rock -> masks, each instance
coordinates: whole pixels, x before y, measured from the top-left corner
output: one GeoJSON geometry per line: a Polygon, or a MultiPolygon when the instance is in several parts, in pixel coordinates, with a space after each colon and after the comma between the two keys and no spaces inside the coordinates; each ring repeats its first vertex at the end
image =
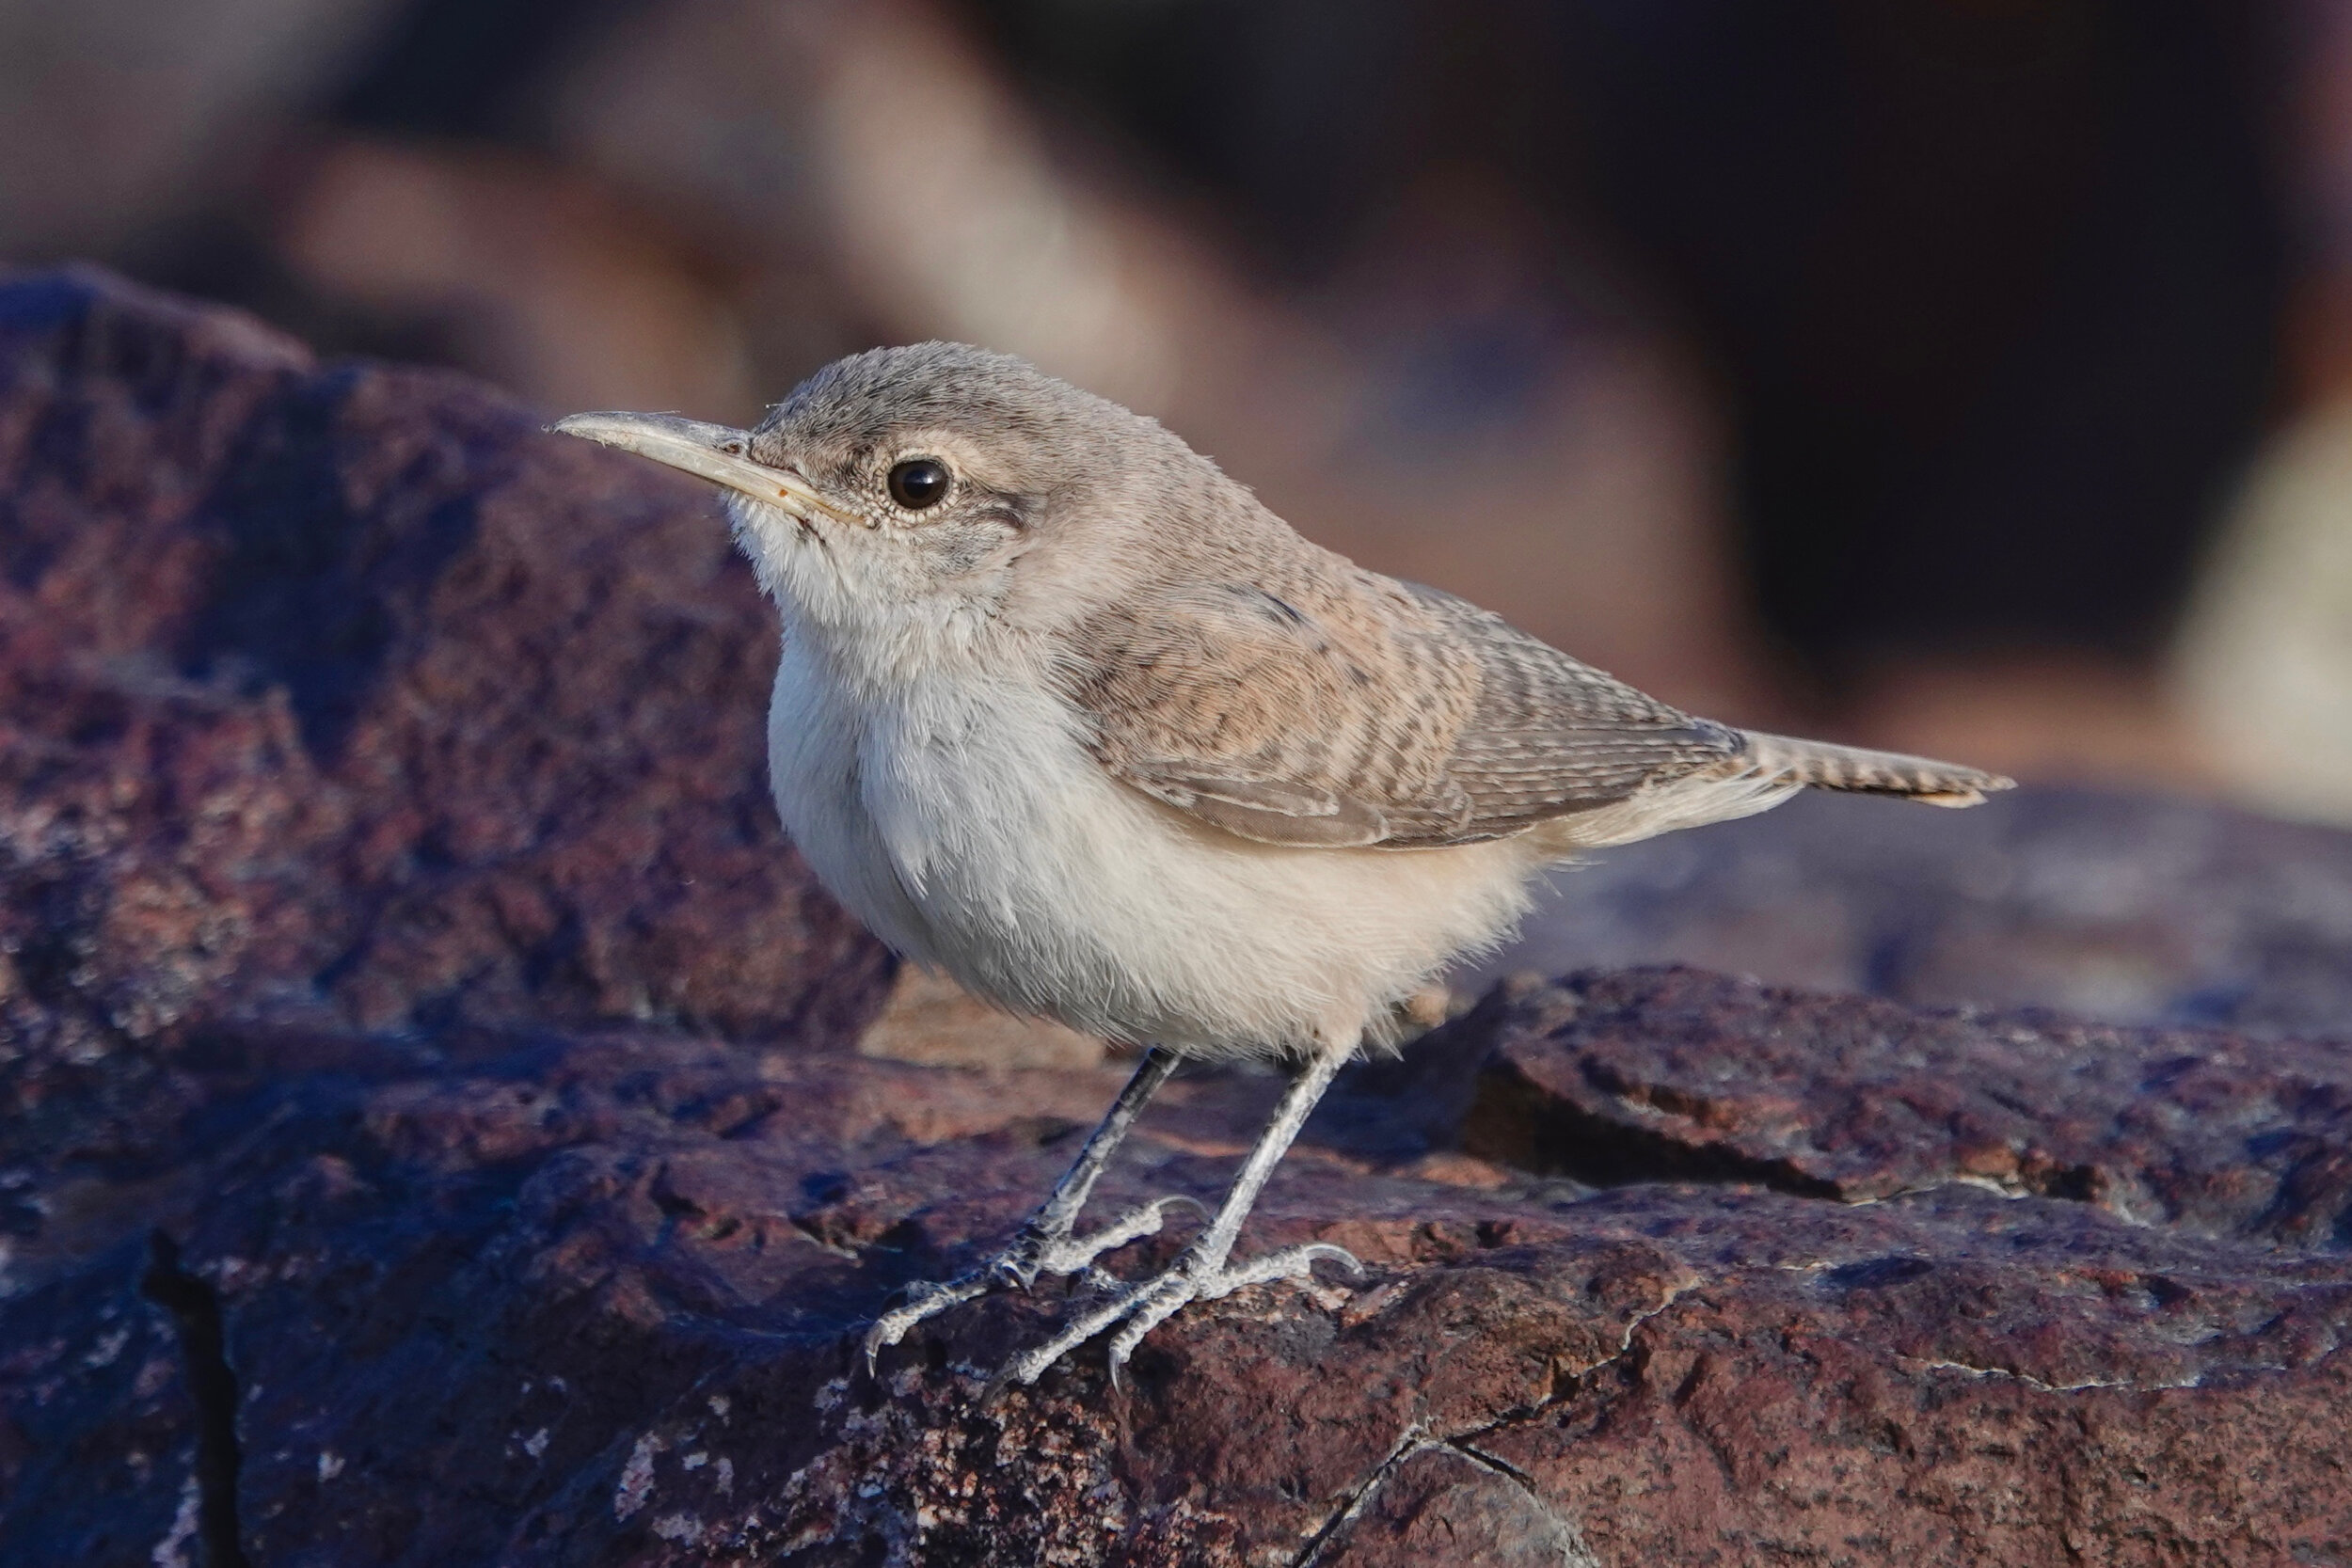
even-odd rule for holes
{"type": "Polygon", "coordinates": [[[1673,971],[1594,974],[1569,983],[1495,993],[1478,1025],[1494,1035],[1463,1132],[1464,1148],[1486,1159],[1612,1185],[1652,1179],[1733,1180],[1852,1204],[1954,1183],[2089,1202],[2128,1223],[2329,1248],[2352,1242],[2352,1161],[2339,1140],[2352,1121],[2352,1051],[2338,1043],[2259,1041],[2212,1031],[2133,1030],[2042,1014],[1923,1013],[1881,1000],[1795,994],[1716,975],[1673,971]]]}
{"type": "Polygon", "coordinates": [[[446,374],[351,363],[326,366],[233,312],[193,310],[90,272],[22,279],[0,292],[0,493],[8,496],[0,709],[9,738],[3,778],[11,1034],[81,1053],[224,1019],[377,1029],[519,1019],[675,1021],[740,1037],[848,1037],[871,1007],[872,986],[840,988],[841,973],[882,974],[880,954],[798,867],[766,799],[759,713],[773,664],[774,626],[700,488],[536,431],[541,418],[446,374]]]}
{"type": "Polygon", "coordinates": [[[414,1032],[473,1023],[651,1022],[821,1048],[849,1042],[881,1000],[887,958],[815,884],[784,841],[766,794],[758,723],[775,631],[704,495],[537,430],[538,417],[451,375],[355,363],[326,365],[238,313],[190,307],[88,270],[20,278],[0,287],[0,1183],[19,1237],[38,1242],[42,1188],[81,1168],[167,1164],[202,1100],[179,1062],[214,1027],[414,1032]]]}
{"type": "Polygon", "coordinates": [[[943,975],[912,964],[902,966],[882,1006],[858,1037],[857,1048],[861,1054],[938,1067],[1089,1069],[1102,1065],[1105,1055],[1104,1042],[1049,1021],[1014,1016],[977,1000],[943,975]]]}
{"type": "MultiPolygon", "coordinates": [[[[0,1144],[0,1561],[122,1564],[992,1563],[2315,1562],[2352,1559],[2345,1338],[2352,1318],[2352,1052],[2272,1035],[2329,1018],[2338,839],[2180,807],[2064,796],[1991,831],[2009,892],[1963,886],[1979,840],[1883,841],[1883,894],[1862,849],[1791,839],[1670,879],[1586,875],[1649,938],[1812,927],[1831,967],[1880,947],[1915,896],[1922,934],[1867,974],[1899,998],[1813,994],[1686,970],[1598,973],[1502,989],[1406,1052],[1347,1074],[1270,1186],[1244,1248],[1329,1240],[1367,1266],[1192,1307],[1152,1334],[1115,1389],[1093,1346],[1030,1389],[992,1390],[991,1372],[1069,1309],[1060,1286],[959,1308],[863,1370],[858,1332],[895,1290],[983,1258],[1050,1185],[1124,1075],[1097,1053],[988,1043],[915,981],[882,1017],[889,965],[809,883],[771,825],[755,751],[770,626],[692,490],[534,432],[535,420],[451,377],[310,360],[249,323],[75,273],[0,286],[0,1070],[13,1099],[0,1144]],[[2099,967],[2087,932],[2137,927],[2113,1012],[2168,1023],[1917,1006],[1927,976],[1989,1002],[2099,967]],[[2150,956],[2179,939],[2182,985],[2234,974],[2240,989],[2194,1005],[2150,956]]],[[[1097,1212],[1172,1191],[1214,1197],[1280,1088],[1268,1072],[1185,1073],[1149,1112],[1096,1196],[1097,1212]]],[[[1129,1276],[1173,1258],[1187,1221],[1107,1260],[1129,1276]]]]}
{"type": "Polygon", "coordinates": [[[1520,942],[1483,968],[1470,984],[1518,971],[1549,974],[1582,967],[1681,962],[1809,988],[1874,992],[1922,1006],[2049,1006],[2116,1022],[2222,1025],[2261,1037],[2352,1031],[2352,834],[2184,801],[2081,790],[2033,788],[2001,796],[1972,811],[1927,813],[1901,802],[1807,796],[1761,816],[1611,850],[1566,873],[1520,942]]]}
{"type": "MultiPolygon", "coordinates": [[[[1364,1563],[1421,1560],[1441,1539],[1471,1561],[1888,1560],[2321,1560],[2352,1545],[2343,1339],[2352,1322],[2352,1265],[2337,1243],[2126,1221],[2095,1202],[1946,1180],[1859,1204],[1739,1180],[1630,1180],[1606,1190],[1523,1172],[1487,1189],[1412,1179],[1349,1154],[1344,1128],[1316,1127],[1276,1181],[1248,1245],[1325,1238],[1354,1249],[1370,1270],[1196,1306],[1147,1339],[1123,1393],[1106,1386],[1099,1347],[1032,1389],[986,1398],[987,1372],[1064,1310],[1058,1292],[981,1302],[941,1320],[864,1376],[856,1331],[897,1284],[955,1270],[994,1243],[1043,1190],[1118,1082],[1118,1069],[985,1073],[636,1032],[335,1049],[262,1040],[207,1058],[230,1137],[150,1211],[216,1307],[233,1377],[238,1536],[253,1561],[1364,1563]]],[[[156,1264],[133,1239],[0,1306],[10,1462],[0,1559],[131,1563],[196,1528],[190,1479],[207,1408],[188,1396],[172,1320],[138,1293],[156,1264]]],[[[1899,1020],[1996,1056],[2006,1022],[1974,1023],[1682,974],[1586,978],[1568,993],[1614,995],[1617,1029],[1631,1035],[1648,1006],[1664,1037],[1729,1053],[1749,1039],[1844,1022],[1889,1053],[1837,1058],[1865,1076],[1906,1066],[1899,1020]]],[[[1279,1085],[1266,1076],[1179,1078],[1104,1187],[1104,1209],[1172,1189],[1211,1196],[1279,1085]]],[[[1531,1047],[1523,1015],[1492,1006],[1458,1025],[1509,1057],[1531,1047]]],[[[2265,1096],[2260,1053],[2239,1049],[2209,1069],[2265,1096]]],[[[1115,1259],[1129,1274],[1173,1255],[1168,1236],[1115,1259]]]]}

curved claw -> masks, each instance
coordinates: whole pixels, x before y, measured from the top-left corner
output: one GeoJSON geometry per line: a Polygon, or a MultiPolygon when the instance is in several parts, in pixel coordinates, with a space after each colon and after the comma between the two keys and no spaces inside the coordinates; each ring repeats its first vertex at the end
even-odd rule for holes
{"type": "Polygon", "coordinates": [[[1213,1292],[1204,1291],[1201,1299],[1216,1299],[1247,1286],[1308,1276],[1315,1261],[1331,1261],[1343,1265],[1350,1274],[1360,1276],[1366,1272],[1365,1267],[1352,1253],[1333,1243],[1313,1243],[1278,1251],[1236,1268],[1222,1271],[1217,1279],[1217,1289],[1213,1292]]]}
{"type": "Polygon", "coordinates": [[[909,1300],[877,1317],[863,1341],[868,1377],[875,1375],[880,1351],[898,1343],[909,1331],[930,1317],[979,1296],[991,1288],[992,1273],[983,1270],[943,1283],[925,1283],[909,1288],[909,1300]]]}
{"type": "Polygon", "coordinates": [[[1025,1227],[1001,1253],[978,1269],[947,1282],[910,1286],[907,1301],[879,1316],[863,1339],[868,1376],[874,1375],[881,1351],[900,1341],[914,1327],[944,1311],[1008,1285],[1027,1290],[1041,1275],[1096,1275],[1092,1264],[1098,1256],[1161,1230],[1168,1209],[1188,1207],[1206,1219],[1210,1212],[1199,1199],[1176,1194],[1129,1209],[1084,1239],[1025,1227]]]}
{"type": "Polygon", "coordinates": [[[1180,1274],[1173,1272],[1135,1287],[1073,1320],[1049,1340],[1009,1363],[1000,1376],[1000,1381],[1031,1385],[1062,1357],[1136,1309],[1146,1293],[1162,1289],[1183,1289],[1183,1296],[1168,1308],[1170,1313],[1190,1297],[1189,1282],[1180,1274]]]}
{"type": "Polygon", "coordinates": [[[1192,1255],[1163,1275],[1139,1283],[1073,1320],[1047,1342],[1010,1362],[999,1376],[999,1385],[1015,1382],[1029,1386],[1064,1356],[1113,1324],[1124,1322],[1109,1349],[1110,1377],[1117,1387],[1121,1370],[1144,1337],[1184,1307],[1196,1300],[1217,1300],[1248,1286],[1309,1275],[1315,1261],[1339,1261],[1358,1275],[1364,1272],[1362,1263],[1344,1249],[1330,1243],[1314,1243],[1278,1251],[1234,1268],[1208,1265],[1192,1255]]]}

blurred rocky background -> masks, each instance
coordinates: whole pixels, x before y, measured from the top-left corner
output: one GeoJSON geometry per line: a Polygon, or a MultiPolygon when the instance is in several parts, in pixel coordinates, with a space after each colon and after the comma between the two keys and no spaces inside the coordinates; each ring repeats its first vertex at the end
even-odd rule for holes
{"type": "Polygon", "coordinates": [[[1002,346],[1164,417],[1310,532],[1378,566],[1459,591],[1669,698],[1728,717],[1962,755],[2028,777],[2138,781],[2336,821],[2352,817],[2348,441],[2335,401],[2352,354],[2352,9],[2333,0],[1819,0],[1768,11],[1718,0],[1641,8],[1593,0],[7,0],[0,17],[0,259],[105,261],[140,278],[245,305],[322,347],[465,367],[545,407],[658,406],[741,422],[828,356],[874,342],[946,335],[1002,346]]]}
{"type": "MultiPolygon", "coordinates": [[[[1522,0],[0,0],[0,1560],[106,1563],[903,1561],[2352,1561],[2343,1410],[2351,1303],[2352,801],[2352,8],[2335,0],[1814,0],[1789,7],[1522,0]],[[992,1017],[891,961],[808,881],[774,823],[757,753],[772,625],[694,487],[536,432],[544,412],[629,405],[742,422],[836,353],[938,334],[1006,347],[1164,418],[1319,540],[1469,596],[1670,698],[1715,715],[2006,767],[2029,787],[1970,814],[1823,799],[1571,870],[1519,944],[1456,977],[1464,1016],[1342,1085],[1269,1194],[1251,1242],[1341,1241],[1374,1271],[1186,1313],[1153,1337],[1122,1395],[1086,1359],[1035,1393],[984,1405],[984,1373],[1061,1309],[1050,1296],[982,1304],[863,1375],[852,1336],[895,1287],[974,1259],[1042,1191],[1121,1075],[1094,1042],[992,1017]]],[[[1180,1078],[1104,1196],[1216,1191],[1276,1085],[1237,1071],[1180,1078]]]]}

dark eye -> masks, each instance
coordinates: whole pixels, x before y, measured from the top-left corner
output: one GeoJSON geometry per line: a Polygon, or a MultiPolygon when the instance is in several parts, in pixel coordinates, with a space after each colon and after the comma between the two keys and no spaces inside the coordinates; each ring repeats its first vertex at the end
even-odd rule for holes
{"type": "Polygon", "coordinates": [[[945,463],[927,457],[916,457],[898,462],[888,473],[888,488],[895,501],[910,510],[920,510],[934,504],[946,493],[951,476],[945,463]]]}

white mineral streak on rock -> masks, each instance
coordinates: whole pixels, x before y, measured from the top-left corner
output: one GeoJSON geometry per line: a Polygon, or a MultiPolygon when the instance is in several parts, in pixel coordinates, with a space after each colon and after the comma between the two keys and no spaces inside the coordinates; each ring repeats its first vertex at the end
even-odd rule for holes
{"type": "Polygon", "coordinates": [[[659,1517],[652,1526],[653,1532],[662,1539],[680,1544],[689,1544],[698,1541],[702,1533],[702,1523],[692,1515],[681,1513],[659,1517]]]}
{"type": "Polygon", "coordinates": [[[649,1433],[639,1438],[625,1465],[613,1497],[613,1511],[617,1521],[626,1522],[644,1506],[652,1492],[654,1459],[664,1446],[660,1438],[649,1433]]]}
{"type": "Polygon", "coordinates": [[[151,1557],[155,1568],[191,1568],[189,1557],[184,1548],[195,1536],[199,1523],[200,1505],[200,1490],[196,1477],[192,1472],[183,1482],[176,1513],[167,1534],[153,1548],[151,1557]]]}

